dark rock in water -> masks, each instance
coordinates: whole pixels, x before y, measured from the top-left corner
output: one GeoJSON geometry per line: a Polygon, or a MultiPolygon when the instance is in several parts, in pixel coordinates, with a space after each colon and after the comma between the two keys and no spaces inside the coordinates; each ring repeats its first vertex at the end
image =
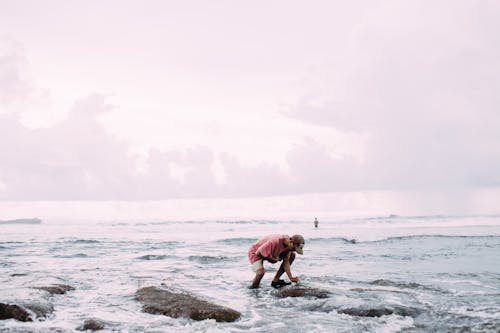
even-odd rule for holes
{"type": "MultiPolygon", "coordinates": [[[[12,313],[17,307],[27,312],[30,319],[41,318],[47,318],[54,310],[53,304],[48,300],[49,293],[33,288],[16,288],[16,289],[5,292],[0,296],[3,303],[4,304],[3,309],[4,313],[12,313]],[[13,308],[10,306],[16,306],[13,308]],[[7,307],[6,305],[11,305],[7,307]]],[[[25,321],[24,316],[18,317],[16,316],[12,318],[25,321]]],[[[17,310],[13,313],[18,313],[17,310]]]]}
{"type": "Polygon", "coordinates": [[[16,319],[16,320],[25,322],[28,321],[32,321],[28,312],[23,308],[19,306],[14,304],[14,305],[2,303],[0,303],[0,320],[11,319],[16,319]]]}
{"type": "Polygon", "coordinates": [[[105,325],[101,322],[97,320],[93,319],[88,319],[84,321],[83,325],[77,328],[77,330],[83,331],[86,330],[90,330],[95,331],[104,329],[105,325]]]}
{"type": "Polygon", "coordinates": [[[363,309],[351,308],[347,308],[349,309],[343,309],[338,311],[338,313],[345,314],[353,316],[368,317],[380,317],[384,315],[390,315],[394,313],[393,311],[387,308],[363,309]]]}
{"type": "Polygon", "coordinates": [[[319,289],[299,286],[291,286],[289,287],[284,287],[275,291],[274,295],[281,298],[292,297],[305,297],[326,298],[331,294],[327,291],[319,289]]]}
{"type": "Polygon", "coordinates": [[[381,317],[381,316],[394,314],[402,316],[416,317],[420,312],[418,309],[403,307],[381,307],[379,308],[349,308],[337,310],[338,313],[345,314],[353,316],[366,317],[381,317]]]}
{"type": "Polygon", "coordinates": [[[68,291],[74,290],[75,288],[68,285],[60,284],[53,284],[52,286],[36,287],[34,288],[37,289],[44,290],[50,293],[51,294],[64,294],[68,291]]]}
{"type": "Polygon", "coordinates": [[[143,305],[143,311],[152,314],[161,314],[175,318],[184,317],[196,320],[214,319],[218,322],[232,322],[238,319],[241,315],[238,311],[203,300],[184,292],[175,292],[151,286],[139,289],[136,293],[136,297],[143,305]]]}
{"type": "Polygon", "coordinates": [[[371,282],[369,283],[373,285],[383,286],[387,286],[403,288],[416,289],[424,286],[414,282],[407,283],[403,283],[395,282],[389,280],[383,279],[379,279],[371,282]]]}

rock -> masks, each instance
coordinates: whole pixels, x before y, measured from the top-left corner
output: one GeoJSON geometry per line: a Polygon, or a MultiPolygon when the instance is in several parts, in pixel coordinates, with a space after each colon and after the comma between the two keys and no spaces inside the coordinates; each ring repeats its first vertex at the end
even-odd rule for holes
{"type": "Polygon", "coordinates": [[[50,301],[50,296],[56,294],[63,294],[70,290],[74,290],[74,288],[70,286],[62,284],[55,284],[45,287],[36,287],[20,288],[5,290],[0,294],[0,299],[6,303],[2,303],[0,318],[4,319],[13,318],[21,321],[25,321],[37,318],[47,318],[54,310],[53,304],[50,301]]]}
{"type": "Polygon", "coordinates": [[[394,312],[387,308],[380,308],[366,309],[350,308],[346,308],[348,309],[344,309],[338,310],[338,313],[345,314],[353,316],[368,317],[380,317],[384,315],[388,315],[393,314],[393,313],[394,312]]]}
{"type": "Polygon", "coordinates": [[[54,284],[50,286],[36,287],[34,288],[37,289],[44,290],[50,293],[51,294],[64,294],[68,291],[74,290],[75,288],[68,285],[60,284],[54,284]]]}
{"type": "Polygon", "coordinates": [[[184,292],[176,292],[151,286],[139,289],[136,293],[136,297],[143,305],[143,311],[152,314],[161,314],[175,318],[184,317],[196,320],[214,319],[218,322],[232,322],[238,319],[241,315],[239,312],[229,308],[215,304],[209,302],[184,292]]]}
{"type": "Polygon", "coordinates": [[[337,310],[338,313],[345,314],[353,316],[368,317],[380,317],[386,315],[397,314],[395,315],[415,317],[421,312],[417,309],[404,307],[387,307],[382,307],[376,308],[349,308],[337,310]]]}
{"type": "Polygon", "coordinates": [[[331,294],[327,291],[319,289],[299,286],[290,286],[288,287],[284,287],[275,291],[274,294],[275,296],[280,298],[293,297],[304,297],[327,298],[331,294]]]}
{"type": "Polygon", "coordinates": [[[23,308],[19,306],[14,304],[14,305],[2,303],[0,303],[0,320],[11,319],[16,319],[16,320],[25,322],[28,321],[32,321],[28,312],[23,308]]]}
{"type": "Polygon", "coordinates": [[[88,319],[84,321],[83,325],[77,328],[77,330],[82,330],[80,331],[89,330],[95,331],[104,329],[105,326],[104,323],[100,322],[99,320],[93,319],[88,319]]]}
{"type": "MultiPolygon", "coordinates": [[[[31,293],[27,290],[23,295],[18,295],[15,297],[9,297],[9,295],[3,295],[2,299],[5,305],[15,306],[22,309],[27,311],[31,319],[38,318],[45,318],[54,311],[52,303],[47,300],[43,295],[47,293],[42,293],[37,290],[38,293],[31,293]]],[[[4,306],[3,309],[8,313],[14,309],[12,307],[9,311],[8,308],[4,306]]],[[[19,292],[21,293],[26,290],[20,289],[19,292]]],[[[19,320],[25,321],[16,317],[12,317],[19,320]]],[[[30,287],[25,289],[31,289],[30,287]]]]}

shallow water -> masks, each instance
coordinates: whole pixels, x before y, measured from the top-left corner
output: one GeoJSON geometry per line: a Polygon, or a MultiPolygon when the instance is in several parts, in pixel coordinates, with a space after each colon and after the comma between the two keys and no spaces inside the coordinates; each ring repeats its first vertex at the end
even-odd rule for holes
{"type": "Polygon", "coordinates": [[[72,332],[88,318],[94,318],[105,322],[108,331],[133,332],[281,332],[286,329],[301,332],[446,332],[453,331],[500,332],[500,217],[419,217],[409,218],[393,216],[389,217],[321,221],[317,230],[310,221],[165,221],[152,220],[116,221],[43,221],[40,225],[8,224],[0,225],[0,302],[23,299],[32,287],[61,283],[75,287],[75,291],[48,297],[55,310],[46,320],[24,323],[11,320],[0,321],[0,332],[72,332]],[[265,264],[268,271],[259,290],[248,290],[253,274],[247,261],[247,249],[258,237],[271,233],[302,233],[306,239],[305,252],[293,264],[292,271],[301,277],[301,285],[330,291],[330,297],[324,299],[304,298],[276,298],[269,284],[278,265],[265,264]],[[133,294],[142,286],[162,284],[189,291],[213,302],[233,308],[242,313],[241,319],[233,323],[217,323],[211,319],[199,322],[143,313],[133,294]]]}

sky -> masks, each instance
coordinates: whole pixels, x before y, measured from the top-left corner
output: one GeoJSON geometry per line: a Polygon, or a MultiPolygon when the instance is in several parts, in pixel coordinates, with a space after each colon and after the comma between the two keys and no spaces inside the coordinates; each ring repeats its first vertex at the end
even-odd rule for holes
{"type": "Polygon", "coordinates": [[[290,196],[317,193],[352,193],[389,191],[418,192],[429,200],[427,193],[443,193],[456,206],[462,206],[475,193],[500,189],[500,3],[496,1],[217,1],[124,1],[0,0],[0,201],[73,200],[146,200],[290,196]]]}

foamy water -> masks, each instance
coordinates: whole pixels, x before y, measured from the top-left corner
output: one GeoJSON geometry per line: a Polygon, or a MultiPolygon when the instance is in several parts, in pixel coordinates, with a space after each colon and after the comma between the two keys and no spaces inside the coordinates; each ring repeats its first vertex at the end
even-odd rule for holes
{"type": "Polygon", "coordinates": [[[497,332],[500,328],[500,217],[403,217],[394,216],[321,221],[318,230],[313,227],[312,221],[237,221],[233,220],[209,221],[121,220],[117,221],[45,220],[40,224],[0,224],[0,302],[8,303],[30,297],[31,287],[62,283],[75,287],[74,291],[45,298],[54,306],[54,311],[47,319],[26,323],[10,320],[0,321],[0,330],[8,332],[73,332],[85,319],[94,318],[105,322],[107,331],[134,332],[280,332],[287,330],[302,332],[399,332],[460,331],[497,332]],[[332,295],[327,299],[302,298],[276,298],[269,284],[277,265],[265,264],[268,271],[259,290],[248,290],[253,274],[247,261],[247,249],[258,237],[272,233],[302,233],[306,240],[304,256],[298,256],[291,270],[301,278],[301,285],[328,290],[332,295]],[[241,319],[233,323],[218,323],[211,319],[199,322],[143,313],[133,294],[142,286],[162,284],[192,292],[210,301],[236,309],[242,313],[241,319]],[[392,310],[388,314],[376,317],[347,314],[353,309],[359,314],[362,310],[392,310]]]}

